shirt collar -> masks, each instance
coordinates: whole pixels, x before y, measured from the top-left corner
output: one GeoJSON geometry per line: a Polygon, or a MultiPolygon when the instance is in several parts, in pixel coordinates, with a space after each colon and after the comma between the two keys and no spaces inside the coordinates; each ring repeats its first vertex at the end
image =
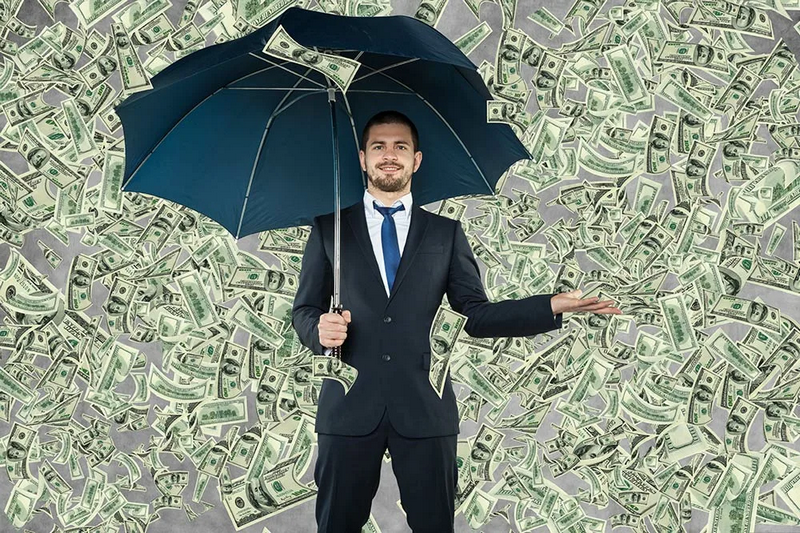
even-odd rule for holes
{"type": "MultiPolygon", "coordinates": [[[[366,188],[365,190],[363,200],[367,217],[383,216],[375,210],[373,206],[373,201],[377,202],[378,206],[383,206],[383,203],[372,195],[366,188]]],[[[401,197],[390,207],[396,207],[400,201],[405,207],[405,209],[399,213],[405,213],[405,216],[410,216],[411,209],[413,204],[412,193],[410,192],[401,197]]]]}

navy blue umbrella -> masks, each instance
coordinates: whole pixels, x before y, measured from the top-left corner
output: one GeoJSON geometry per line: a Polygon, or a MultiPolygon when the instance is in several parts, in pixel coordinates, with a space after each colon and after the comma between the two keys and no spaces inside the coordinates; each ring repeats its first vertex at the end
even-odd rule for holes
{"type": "Polygon", "coordinates": [[[339,202],[350,205],[361,199],[368,183],[358,158],[361,130],[372,114],[392,108],[408,116],[418,129],[424,161],[412,179],[413,198],[421,205],[460,195],[493,194],[497,181],[513,162],[532,157],[507,124],[486,123],[486,102],[492,98],[474,64],[444,35],[422,22],[407,16],[359,17],[339,16],[292,7],[263,27],[242,38],[201,49],[164,68],[151,80],[153,89],[131,95],[115,108],[124,129],[126,161],[122,190],[149,194],[184,205],[218,222],[237,239],[260,231],[311,224],[315,216],[335,211],[334,309],[339,308],[339,202]],[[301,46],[357,60],[361,65],[345,94],[324,75],[305,66],[266,55],[262,50],[279,25],[301,46]]]}

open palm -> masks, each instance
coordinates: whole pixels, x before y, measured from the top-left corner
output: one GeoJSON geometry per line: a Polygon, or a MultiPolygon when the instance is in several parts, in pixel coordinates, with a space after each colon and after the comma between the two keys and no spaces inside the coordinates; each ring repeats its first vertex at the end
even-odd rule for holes
{"type": "Polygon", "coordinates": [[[551,299],[551,303],[552,311],[554,315],[565,312],[569,313],[590,312],[600,314],[623,314],[619,308],[613,306],[613,300],[600,300],[596,297],[581,299],[582,290],[578,289],[569,292],[556,294],[551,299]]]}

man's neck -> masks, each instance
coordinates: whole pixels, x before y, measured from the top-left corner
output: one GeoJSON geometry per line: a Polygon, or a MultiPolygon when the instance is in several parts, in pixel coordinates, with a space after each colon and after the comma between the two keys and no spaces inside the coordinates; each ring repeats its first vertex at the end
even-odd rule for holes
{"type": "Polygon", "coordinates": [[[406,190],[395,192],[387,192],[375,189],[376,188],[368,188],[367,191],[381,203],[383,207],[391,207],[396,201],[404,196],[410,192],[406,190]]]}

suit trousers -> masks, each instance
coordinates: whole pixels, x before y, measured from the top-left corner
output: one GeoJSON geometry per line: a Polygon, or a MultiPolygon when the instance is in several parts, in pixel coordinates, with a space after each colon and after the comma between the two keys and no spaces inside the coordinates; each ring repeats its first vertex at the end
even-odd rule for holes
{"type": "Polygon", "coordinates": [[[383,416],[375,430],[365,436],[351,436],[318,434],[318,456],[313,476],[317,485],[316,514],[318,533],[360,533],[362,527],[369,519],[372,501],[379,487],[381,468],[384,452],[388,446],[392,467],[399,486],[402,507],[406,514],[407,522],[413,533],[454,533],[455,496],[457,485],[458,469],[456,461],[457,435],[421,438],[406,438],[395,431],[390,422],[388,413],[385,409],[383,416]]]}

